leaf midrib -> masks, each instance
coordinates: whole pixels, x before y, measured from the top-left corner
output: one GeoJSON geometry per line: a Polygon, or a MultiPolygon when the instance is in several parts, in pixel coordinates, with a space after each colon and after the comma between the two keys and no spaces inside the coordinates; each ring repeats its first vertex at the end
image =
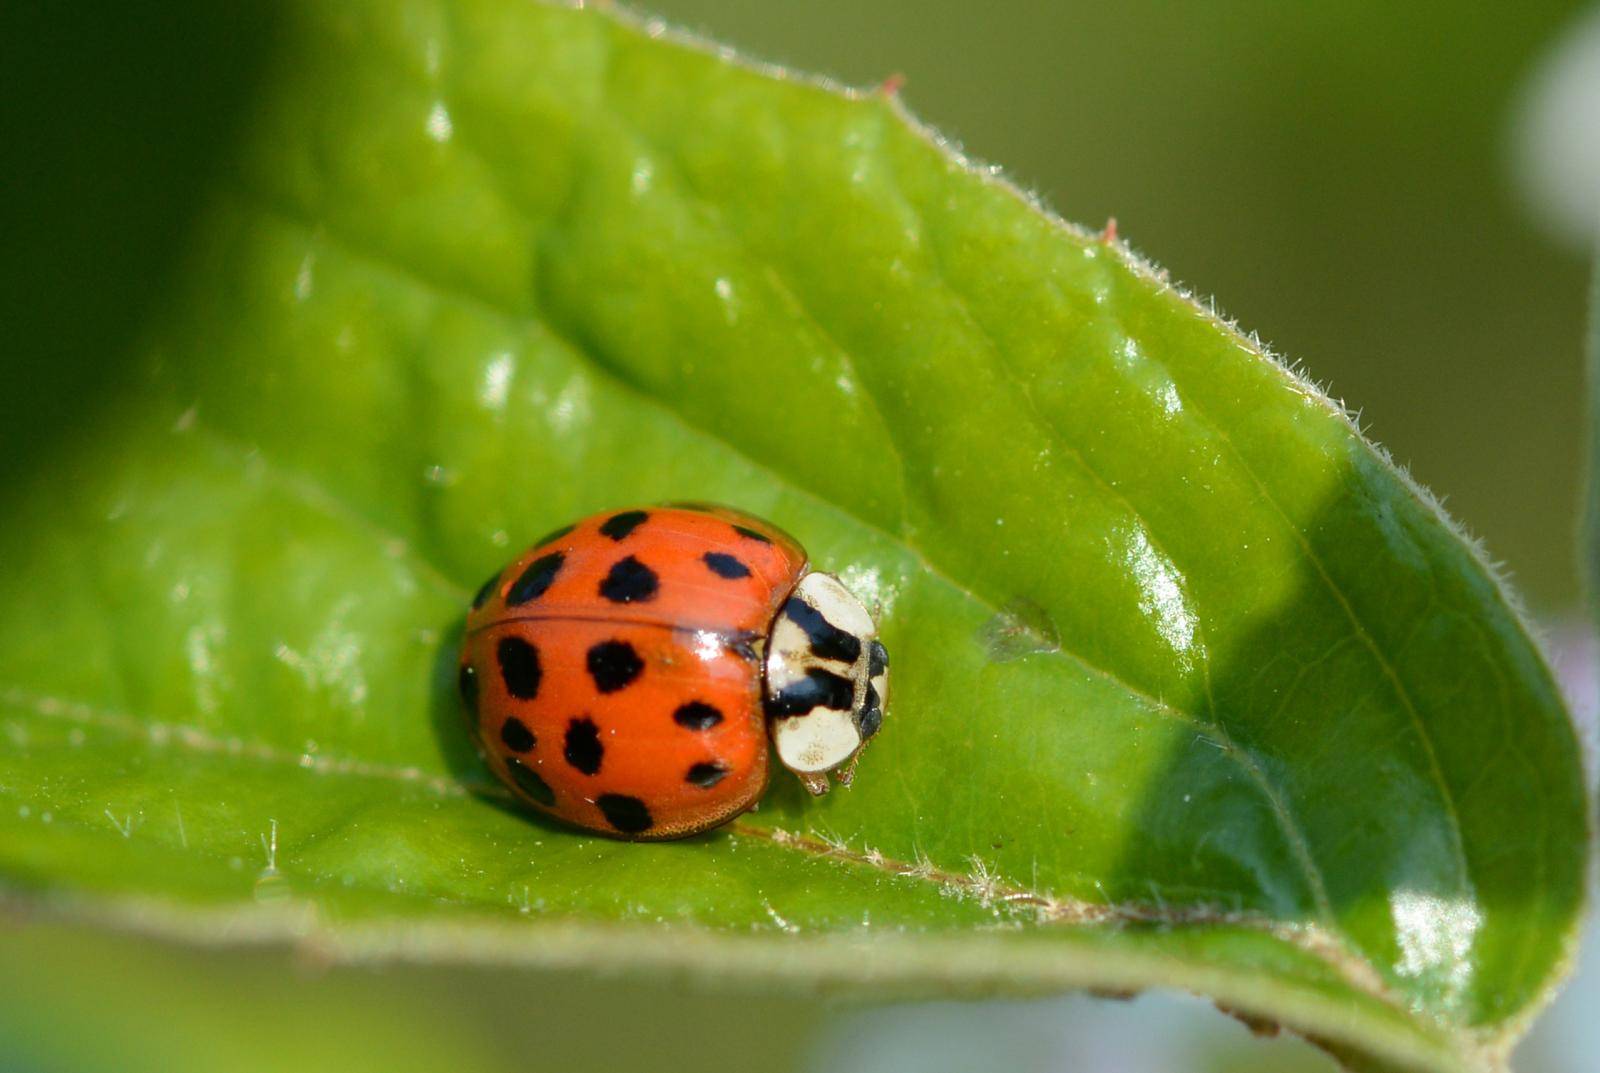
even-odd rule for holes
{"type": "MultiPolygon", "coordinates": [[[[1319,958],[1351,986],[1401,1012],[1407,1008],[1402,998],[1391,992],[1367,960],[1354,953],[1335,935],[1315,925],[1295,924],[1250,911],[1231,911],[1204,904],[1181,906],[1127,902],[1100,903],[1059,896],[1001,880],[974,857],[971,871],[963,873],[937,866],[926,856],[913,863],[892,859],[874,850],[856,851],[841,841],[738,821],[729,826],[729,833],[814,859],[825,859],[898,878],[931,884],[942,892],[977,899],[980,904],[1033,911],[1033,919],[1020,918],[1020,922],[1042,928],[1054,926],[1087,927],[1137,924],[1175,926],[1227,925],[1258,931],[1319,958]]],[[[420,769],[322,753],[310,758],[264,743],[217,735],[195,725],[153,719],[0,682],[0,701],[44,720],[82,726],[186,750],[217,761],[258,763],[334,779],[374,779],[407,785],[444,799],[492,798],[509,803],[513,798],[497,783],[473,782],[420,769]]],[[[485,908],[477,899],[451,899],[462,908],[485,908]]],[[[91,832],[97,829],[81,822],[75,828],[91,832]]],[[[315,874],[304,877],[316,884],[315,874]]]]}

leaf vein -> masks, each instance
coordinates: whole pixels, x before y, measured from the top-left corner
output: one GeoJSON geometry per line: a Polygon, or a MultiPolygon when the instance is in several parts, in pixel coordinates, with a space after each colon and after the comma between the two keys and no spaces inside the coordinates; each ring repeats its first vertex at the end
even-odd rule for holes
{"type": "Polygon", "coordinates": [[[210,444],[216,454],[248,473],[253,464],[278,485],[304,504],[373,538],[390,558],[409,560],[418,574],[441,593],[464,606],[470,595],[470,589],[450,577],[407,538],[362,512],[324,487],[310,476],[277,460],[258,445],[248,447],[242,439],[210,422],[193,418],[189,432],[210,444]]]}
{"type": "Polygon", "coordinates": [[[296,753],[270,744],[217,735],[195,725],[150,719],[81,701],[7,685],[0,694],[0,701],[43,719],[92,727],[144,740],[152,746],[172,745],[200,754],[247,759],[274,766],[291,767],[314,775],[379,779],[415,785],[436,796],[451,798],[483,795],[509,801],[511,796],[495,783],[477,782],[431,773],[413,765],[397,765],[317,753],[296,753]]]}

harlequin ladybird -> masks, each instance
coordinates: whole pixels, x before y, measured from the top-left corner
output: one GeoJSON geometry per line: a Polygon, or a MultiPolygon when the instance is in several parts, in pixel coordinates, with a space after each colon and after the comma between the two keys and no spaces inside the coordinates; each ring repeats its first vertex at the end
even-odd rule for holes
{"type": "Polygon", "coordinates": [[[750,808],[766,789],[769,738],[778,758],[814,795],[827,792],[831,772],[847,784],[862,747],[880,728],[887,696],[887,655],[871,615],[836,577],[808,570],[807,554],[792,537],[760,519],[721,506],[680,505],[604,512],[549,534],[482,585],[468,614],[458,680],[476,740],[494,772],[523,802],[581,828],[632,839],[670,839],[708,830],[750,808]]]}

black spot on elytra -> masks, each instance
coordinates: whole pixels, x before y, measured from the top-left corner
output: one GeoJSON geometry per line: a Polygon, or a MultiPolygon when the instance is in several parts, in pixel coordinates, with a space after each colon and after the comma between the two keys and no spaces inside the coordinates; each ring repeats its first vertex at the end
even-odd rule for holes
{"type": "Polygon", "coordinates": [[[763,705],[767,714],[775,717],[802,715],[819,706],[848,711],[852,708],[854,693],[853,685],[849,680],[820,668],[807,669],[805,678],[782,689],[777,695],[766,698],[763,705]]]}
{"type": "Polygon", "coordinates": [[[555,795],[550,787],[535,770],[516,757],[509,757],[506,761],[509,773],[516,786],[532,799],[543,806],[553,806],[555,802],[555,795]]]}
{"type": "Polygon", "coordinates": [[[619,542],[631,534],[636,528],[647,520],[648,513],[638,510],[621,512],[611,517],[599,526],[599,532],[615,541],[619,542]]]}
{"type": "Polygon", "coordinates": [[[527,752],[533,749],[536,744],[535,736],[525,723],[513,716],[508,718],[503,722],[500,735],[503,743],[514,752],[527,752]]]}
{"type": "Polygon", "coordinates": [[[458,688],[468,714],[476,720],[479,687],[476,669],[470,664],[462,664],[458,673],[458,688]]]}
{"type": "Polygon", "coordinates": [[[633,556],[627,556],[613,565],[606,577],[600,582],[599,591],[601,596],[614,603],[630,603],[647,601],[655,597],[659,582],[655,572],[633,556]]]}
{"type": "Polygon", "coordinates": [[[522,605],[543,595],[554,581],[564,562],[564,555],[558,551],[538,557],[532,561],[507,591],[506,602],[508,606],[522,605]]]}
{"type": "Polygon", "coordinates": [[[621,832],[633,834],[649,830],[653,823],[651,816],[644,802],[635,797],[617,794],[603,794],[595,801],[609,824],[621,832]]]}
{"type": "Polygon", "coordinates": [[[542,671],[538,650],[530,643],[517,636],[504,636],[497,643],[497,658],[506,690],[513,697],[520,700],[531,700],[537,697],[542,676],[542,671]]]}
{"type": "Polygon", "coordinates": [[[874,686],[868,684],[862,710],[857,721],[859,730],[864,738],[870,738],[880,730],[883,715],[880,698],[874,686]]]}
{"type": "Polygon", "coordinates": [[[626,641],[610,640],[596,643],[589,649],[586,659],[588,671],[600,693],[614,693],[631,684],[642,672],[644,664],[634,647],[626,641]]]}
{"type": "Polygon", "coordinates": [[[598,726],[589,718],[575,718],[569,722],[565,736],[564,756],[570,765],[585,775],[594,775],[599,771],[604,757],[604,750],[599,738],[598,726]]]}
{"type": "Polygon", "coordinates": [[[736,533],[745,538],[757,541],[764,544],[771,544],[772,542],[768,536],[754,529],[741,525],[733,525],[733,527],[736,533]]]}
{"type": "Polygon", "coordinates": [[[689,768],[685,777],[685,781],[701,788],[709,789],[721,781],[728,773],[728,769],[719,762],[712,761],[696,763],[689,768]]]}
{"type": "Polygon", "coordinates": [[[858,637],[833,625],[818,611],[798,596],[791,596],[784,606],[782,614],[795,623],[806,633],[812,652],[819,657],[854,665],[860,655],[861,642],[858,637]]]}
{"type": "Polygon", "coordinates": [[[723,719],[722,713],[712,705],[698,701],[691,701],[680,706],[673,712],[673,718],[676,723],[684,728],[696,731],[704,731],[720,723],[723,719]]]}
{"type": "Polygon", "coordinates": [[[885,646],[879,641],[875,639],[869,644],[869,677],[877,677],[882,675],[888,667],[888,656],[885,646]]]}
{"type": "Polygon", "coordinates": [[[705,552],[702,558],[707,567],[715,574],[722,578],[730,580],[737,580],[750,577],[752,572],[743,562],[731,555],[718,552],[705,552]]]}
{"type": "Polygon", "coordinates": [[[575,525],[566,525],[557,528],[544,535],[534,545],[535,548],[542,547],[555,541],[569,534],[575,529],[575,525]]]}
{"type": "Polygon", "coordinates": [[[486,603],[493,593],[502,573],[498,571],[484,582],[473,598],[471,606],[473,610],[479,609],[486,603]]]}

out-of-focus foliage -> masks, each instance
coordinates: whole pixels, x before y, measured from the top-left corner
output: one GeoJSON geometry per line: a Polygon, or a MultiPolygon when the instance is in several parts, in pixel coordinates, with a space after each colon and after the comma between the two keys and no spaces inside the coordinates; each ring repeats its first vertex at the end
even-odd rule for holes
{"type": "Polygon", "coordinates": [[[278,949],[194,949],[98,930],[34,923],[24,930],[0,930],[0,1055],[7,1073],[81,1073],[92,1069],[124,1073],[341,1073],[354,1069],[382,1069],[402,1073],[520,1073],[535,1068],[580,1073],[692,1068],[710,1073],[742,1073],[754,1067],[784,1073],[822,1013],[815,1004],[746,988],[684,988],[572,972],[536,974],[511,969],[404,966],[331,968],[278,949]],[[596,1030],[620,1017],[627,1030],[596,1030]]]}

